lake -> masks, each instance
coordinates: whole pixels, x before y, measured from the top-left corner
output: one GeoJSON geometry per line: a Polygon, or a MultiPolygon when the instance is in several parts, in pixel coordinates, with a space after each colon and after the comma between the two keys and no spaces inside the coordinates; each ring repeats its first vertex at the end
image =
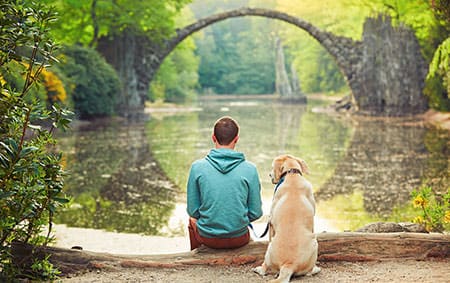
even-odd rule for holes
{"type": "Polygon", "coordinates": [[[71,205],[58,215],[56,222],[75,227],[82,227],[122,232],[171,237],[186,235],[185,187],[190,165],[193,161],[206,155],[213,145],[211,138],[213,124],[220,117],[226,115],[234,117],[241,126],[240,138],[236,150],[243,152],[248,160],[256,164],[261,178],[264,215],[255,225],[259,234],[264,229],[271,202],[274,187],[268,175],[273,158],[280,154],[288,153],[304,159],[310,168],[310,175],[306,176],[313,185],[317,204],[316,223],[316,232],[354,230],[374,221],[411,221],[414,216],[409,208],[411,191],[426,183],[437,190],[447,189],[450,184],[449,177],[450,137],[448,132],[427,128],[413,119],[401,118],[354,118],[327,114],[316,110],[329,102],[310,99],[307,105],[286,105],[270,99],[236,99],[232,100],[205,100],[190,108],[162,109],[152,113],[150,119],[140,122],[125,122],[118,120],[104,120],[78,125],[74,130],[59,137],[59,147],[65,153],[64,164],[69,173],[66,180],[68,194],[72,196],[71,205]]]}

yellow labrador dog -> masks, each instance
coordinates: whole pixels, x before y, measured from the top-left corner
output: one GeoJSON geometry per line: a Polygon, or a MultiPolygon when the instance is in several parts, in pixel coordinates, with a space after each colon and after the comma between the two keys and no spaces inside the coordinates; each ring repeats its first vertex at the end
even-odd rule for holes
{"type": "Polygon", "coordinates": [[[254,269],[255,272],[263,276],[271,271],[279,271],[279,276],[272,282],[289,282],[292,275],[311,275],[320,272],[320,268],[316,266],[316,262],[318,254],[318,244],[313,230],[314,226],[315,202],[313,195],[311,183],[306,180],[303,175],[309,172],[305,161],[290,155],[283,155],[274,159],[272,166],[271,178],[273,183],[277,185],[272,204],[269,220],[270,229],[269,242],[264,261],[262,265],[254,269]]]}

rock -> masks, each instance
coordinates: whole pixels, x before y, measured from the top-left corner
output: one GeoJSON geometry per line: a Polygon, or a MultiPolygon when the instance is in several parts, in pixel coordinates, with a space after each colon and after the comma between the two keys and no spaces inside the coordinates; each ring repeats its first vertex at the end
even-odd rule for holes
{"type": "Polygon", "coordinates": [[[427,233],[424,226],[419,224],[407,222],[407,223],[382,222],[381,222],[375,222],[377,223],[372,223],[365,226],[356,230],[355,232],[378,233],[387,233],[404,232],[427,233]]]}

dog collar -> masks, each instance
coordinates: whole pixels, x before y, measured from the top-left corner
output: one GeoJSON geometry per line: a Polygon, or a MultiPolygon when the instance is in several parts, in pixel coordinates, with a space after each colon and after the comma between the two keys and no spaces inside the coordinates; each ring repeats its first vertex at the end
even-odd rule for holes
{"type": "Polygon", "coordinates": [[[288,170],[281,174],[280,179],[284,178],[287,174],[300,174],[301,176],[303,175],[300,169],[294,168],[292,168],[288,170]]]}
{"type": "Polygon", "coordinates": [[[276,185],[274,189],[274,192],[275,194],[278,188],[284,181],[285,177],[288,173],[293,174],[300,174],[302,176],[302,171],[296,168],[292,168],[283,173],[282,174],[280,177],[280,179],[276,185]]]}

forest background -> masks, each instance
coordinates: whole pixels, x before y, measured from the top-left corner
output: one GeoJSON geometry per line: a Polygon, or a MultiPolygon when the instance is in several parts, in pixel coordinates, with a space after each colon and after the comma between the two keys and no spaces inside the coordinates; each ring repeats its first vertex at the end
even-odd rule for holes
{"type": "MultiPolygon", "coordinates": [[[[95,0],[88,1],[68,0],[42,0],[58,14],[58,19],[51,29],[52,35],[63,47],[57,56],[59,63],[43,71],[41,82],[44,87],[34,89],[35,95],[50,103],[60,101],[72,108],[79,118],[116,115],[121,83],[115,71],[96,50],[98,40],[103,37],[112,37],[125,32],[148,35],[152,42],[158,42],[174,34],[176,30],[201,18],[217,13],[246,6],[278,10],[301,18],[327,31],[357,40],[361,39],[363,24],[366,18],[381,13],[391,16],[395,25],[405,24],[414,30],[421,46],[423,55],[428,63],[433,62],[424,92],[432,108],[445,111],[450,109],[448,94],[450,39],[450,27],[448,1],[409,0],[339,0],[333,1],[295,0],[223,0],[117,1],[95,0]]],[[[275,94],[275,67],[276,55],[275,41],[278,37],[282,43],[286,59],[286,70],[291,70],[291,64],[297,70],[302,92],[307,93],[347,94],[351,91],[333,59],[323,47],[302,30],[280,21],[257,17],[242,17],[221,22],[204,29],[184,41],[165,59],[151,85],[147,101],[160,101],[181,103],[194,101],[203,94],[275,94]]],[[[20,86],[23,79],[18,72],[8,72],[3,69],[1,76],[13,86],[20,86]]],[[[19,1],[27,5],[30,1],[19,1]]]]}

